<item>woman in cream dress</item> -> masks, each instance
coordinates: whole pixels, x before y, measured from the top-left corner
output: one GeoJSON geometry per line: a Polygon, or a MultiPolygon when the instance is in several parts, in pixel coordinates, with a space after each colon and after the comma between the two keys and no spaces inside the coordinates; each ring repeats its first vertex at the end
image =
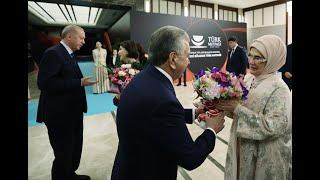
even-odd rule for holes
{"type": "Polygon", "coordinates": [[[225,180],[282,180],[291,179],[292,138],[291,127],[291,95],[288,87],[282,79],[277,75],[277,71],[285,64],[286,56],[286,46],[280,38],[274,35],[265,35],[253,41],[250,47],[249,60],[250,73],[254,76],[249,90],[248,99],[241,103],[233,100],[229,100],[221,101],[216,107],[232,114],[233,121],[231,129],[225,168],[225,180]]]}
{"type": "Polygon", "coordinates": [[[96,80],[98,81],[93,87],[93,93],[104,93],[108,91],[109,89],[109,80],[107,70],[105,66],[106,66],[106,63],[107,51],[101,47],[102,45],[99,41],[97,42],[96,43],[96,49],[95,49],[92,51],[93,57],[95,64],[95,72],[96,80]]]}

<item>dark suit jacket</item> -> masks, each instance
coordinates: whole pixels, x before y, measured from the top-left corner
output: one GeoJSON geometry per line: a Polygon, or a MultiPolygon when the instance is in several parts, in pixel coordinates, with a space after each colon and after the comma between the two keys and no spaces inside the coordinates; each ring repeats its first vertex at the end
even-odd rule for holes
{"type": "Polygon", "coordinates": [[[192,118],[190,113],[187,118],[183,107],[175,96],[172,84],[165,76],[152,65],[148,65],[145,69],[138,74],[128,85],[121,94],[120,103],[117,112],[117,117],[116,121],[119,140],[118,148],[112,172],[111,180],[167,180],[176,179],[178,165],[186,169],[191,170],[201,165],[209,153],[213,150],[215,142],[215,136],[213,132],[209,130],[205,130],[195,141],[193,141],[186,126],[186,119],[192,118]]]}
{"type": "Polygon", "coordinates": [[[44,54],[39,68],[38,79],[38,86],[41,91],[38,108],[37,122],[41,122],[58,123],[70,121],[70,118],[79,116],[79,113],[87,112],[87,105],[85,92],[84,87],[81,87],[81,79],[83,76],[78,65],[74,59],[72,59],[68,52],[63,45],[59,43],[59,44],[52,47],[46,50],[44,54]]]}
{"type": "Polygon", "coordinates": [[[228,52],[228,59],[226,67],[226,70],[230,72],[234,72],[237,76],[240,74],[246,75],[246,69],[248,66],[248,60],[246,50],[242,47],[238,45],[233,54],[230,60],[230,55],[231,51],[228,52]]]}

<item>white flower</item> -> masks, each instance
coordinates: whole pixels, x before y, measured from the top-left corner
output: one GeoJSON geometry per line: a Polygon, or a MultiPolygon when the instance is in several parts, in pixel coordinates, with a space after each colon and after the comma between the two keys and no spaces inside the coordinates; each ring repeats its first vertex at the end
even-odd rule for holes
{"type": "Polygon", "coordinates": [[[131,68],[131,64],[123,64],[122,63],[121,68],[131,68]]]}
{"type": "Polygon", "coordinates": [[[129,74],[134,76],[136,73],[134,69],[129,69],[129,73],[128,71],[129,74]]]}
{"type": "Polygon", "coordinates": [[[207,85],[208,86],[206,86],[201,90],[204,98],[210,100],[216,99],[220,98],[220,86],[217,81],[210,80],[207,85]]]}
{"type": "Polygon", "coordinates": [[[119,71],[118,74],[120,76],[125,76],[127,74],[123,71],[119,71]]]}

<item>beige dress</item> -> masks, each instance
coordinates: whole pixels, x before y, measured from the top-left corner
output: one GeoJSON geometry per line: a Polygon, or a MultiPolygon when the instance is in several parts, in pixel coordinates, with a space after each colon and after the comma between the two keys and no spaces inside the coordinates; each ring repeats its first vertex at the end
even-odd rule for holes
{"type": "Polygon", "coordinates": [[[95,67],[94,71],[97,82],[98,81],[93,87],[93,92],[96,93],[104,93],[108,91],[109,89],[109,82],[108,73],[106,67],[106,59],[107,53],[106,49],[100,48],[102,49],[94,49],[92,53],[93,54],[93,58],[95,63],[95,67]]]}
{"type": "Polygon", "coordinates": [[[291,112],[292,108],[291,103],[291,94],[288,88],[282,79],[275,73],[258,77],[258,78],[252,85],[248,95],[248,99],[241,105],[237,106],[234,112],[233,121],[231,129],[225,168],[225,180],[234,180],[238,179],[243,180],[278,180],[291,179],[292,140],[291,125],[291,112]]]}

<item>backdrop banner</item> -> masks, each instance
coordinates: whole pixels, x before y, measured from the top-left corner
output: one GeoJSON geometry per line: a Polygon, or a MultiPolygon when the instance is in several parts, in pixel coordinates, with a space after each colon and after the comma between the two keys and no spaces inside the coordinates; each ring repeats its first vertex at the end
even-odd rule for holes
{"type": "Polygon", "coordinates": [[[130,17],[130,35],[131,39],[143,45],[146,50],[148,49],[150,36],[157,29],[166,25],[172,25],[185,30],[189,34],[190,40],[190,63],[189,68],[193,73],[197,73],[201,69],[210,68],[214,66],[220,68],[222,68],[227,58],[228,50],[228,44],[227,40],[229,36],[234,36],[238,39],[238,43],[240,46],[247,47],[247,34],[246,23],[242,23],[227,21],[221,21],[210,19],[206,19],[173,15],[140,12],[136,11],[132,11],[130,17]]]}

